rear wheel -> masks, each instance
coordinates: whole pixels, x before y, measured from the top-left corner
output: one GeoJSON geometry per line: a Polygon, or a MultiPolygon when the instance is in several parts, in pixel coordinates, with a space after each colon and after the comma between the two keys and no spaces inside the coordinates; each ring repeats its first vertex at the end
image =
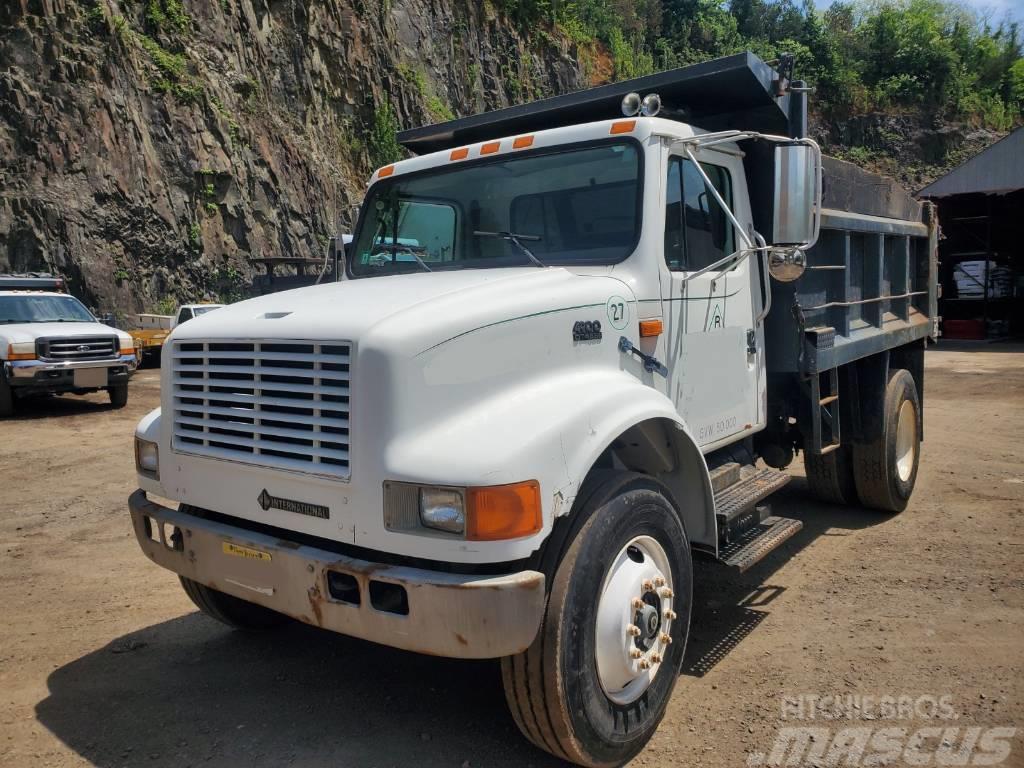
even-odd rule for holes
{"type": "Polygon", "coordinates": [[[211,588],[203,584],[181,576],[180,581],[185,592],[202,613],[235,629],[250,630],[264,630],[278,626],[288,621],[288,617],[264,607],[235,597],[211,588]]]}
{"type": "Polygon", "coordinates": [[[14,409],[14,399],[12,389],[0,372],[0,417],[7,417],[13,415],[14,409]]]}
{"type": "Polygon", "coordinates": [[[122,408],[126,406],[128,399],[128,384],[121,384],[108,387],[108,392],[110,403],[115,408],[122,408]]]}
{"type": "Polygon", "coordinates": [[[661,721],[679,674],[688,635],[692,588],[692,570],[689,545],[677,513],[658,484],[649,479],[628,474],[613,481],[575,513],[586,519],[555,571],[544,622],[529,650],[501,661],[506,700],[520,730],[535,745],[559,757],[586,766],[618,766],[630,760],[645,746],[661,721]]]}
{"type": "Polygon", "coordinates": [[[858,500],[853,468],[852,449],[846,445],[842,445],[837,449],[824,455],[816,455],[808,451],[804,451],[804,463],[806,477],[809,489],[816,498],[824,502],[850,506],[858,504],[858,500]]]}
{"type": "Polygon", "coordinates": [[[914,380],[909,371],[898,369],[890,372],[882,403],[872,409],[882,420],[880,435],[870,443],[856,443],[853,448],[854,474],[858,497],[864,506],[890,512],[902,512],[906,507],[916,482],[920,453],[920,404],[914,380]]]}

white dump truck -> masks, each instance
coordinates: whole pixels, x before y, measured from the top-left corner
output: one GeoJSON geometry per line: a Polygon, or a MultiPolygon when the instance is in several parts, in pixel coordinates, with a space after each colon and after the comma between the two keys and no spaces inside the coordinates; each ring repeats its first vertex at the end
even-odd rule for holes
{"type": "Polygon", "coordinates": [[[289,618],[402,649],[450,657],[500,659],[508,705],[519,728],[536,746],[583,766],[617,766],[637,755],[657,727],[678,678],[690,627],[694,568],[749,569],[801,529],[801,521],[773,516],[764,500],[790,478],[781,470],[802,451],[811,492],[833,502],[894,513],[904,509],[915,484],[922,437],[923,349],[935,330],[936,223],[933,214],[889,181],[826,158],[806,137],[806,86],[749,53],[403,133],[398,138],[415,156],[374,172],[341,280],[235,304],[176,328],[166,345],[161,408],[144,417],[136,431],[138,484],[129,504],[137,539],[148,558],[180,575],[185,590],[203,612],[235,628],[271,627],[289,618]]]}
{"type": "Polygon", "coordinates": [[[113,406],[119,409],[127,404],[129,379],[137,364],[134,342],[130,335],[100,323],[79,300],[66,293],[63,279],[52,275],[34,273],[0,275],[0,417],[13,415],[19,401],[25,398],[63,394],[85,394],[105,389],[113,406]]]}

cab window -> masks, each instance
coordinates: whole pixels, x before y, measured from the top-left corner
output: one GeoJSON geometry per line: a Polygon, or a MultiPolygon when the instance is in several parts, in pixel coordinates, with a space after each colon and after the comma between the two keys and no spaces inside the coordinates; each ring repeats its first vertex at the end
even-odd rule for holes
{"type": "MultiPolygon", "coordinates": [[[[665,236],[664,241],[666,263],[672,270],[697,271],[735,252],[733,226],[707,186],[701,175],[690,160],[673,156],[668,169],[665,236]]],[[[731,177],[724,167],[702,163],[701,167],[725,202],[732,207],[731,177]]]]}

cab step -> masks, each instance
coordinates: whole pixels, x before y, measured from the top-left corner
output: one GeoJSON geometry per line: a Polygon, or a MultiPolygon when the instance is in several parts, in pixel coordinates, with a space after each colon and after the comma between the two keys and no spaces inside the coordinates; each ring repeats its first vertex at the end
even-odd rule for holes
{"type": "Polygon", "coordinates": [[[750,465],[735,471],[735,480],[730,484],[722,486],[713,482],[713,488],[715,492],[715,504],[720,546],[725,546],[738,539],[748,530],[759,524],[765,513],[758,513],[758,503],[787,484],[790,479],[789,475],[771,468],[757,469],[750,465]]]}
{"type": "Polygon", "coordinates": [[[804,524],[798,520],[773,516],[769,515],[732,542],[720,548],[718,561],[743,573],[755,565],[801,530],[804,524]]]}

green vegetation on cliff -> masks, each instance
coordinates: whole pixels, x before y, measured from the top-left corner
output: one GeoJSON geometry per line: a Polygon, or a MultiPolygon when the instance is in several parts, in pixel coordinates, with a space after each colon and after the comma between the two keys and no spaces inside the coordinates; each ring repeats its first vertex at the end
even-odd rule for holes
{"type": "Polygon", "coordinates": [[[921,110],[940,119],[957,119],[1002,131],[1021,121],[1024,104],[1024,62],[1018,25],[1007,21],[994,24],[980,19],[955,2],[944,0],[883,0],[879,2],[834,2],[826,11],[819,11],[809,2],[801,6],[790,0],[498,0],[501,5],[524,30],[543,21],[555,25],[583,48],[600,42],[610,54],[614,79],[622,79],[749,49],[770,60],[787,51],[798,55],[798,75],[817,86],[816,106],[827,118],[838,119],[879,110],[921,110]]]}

